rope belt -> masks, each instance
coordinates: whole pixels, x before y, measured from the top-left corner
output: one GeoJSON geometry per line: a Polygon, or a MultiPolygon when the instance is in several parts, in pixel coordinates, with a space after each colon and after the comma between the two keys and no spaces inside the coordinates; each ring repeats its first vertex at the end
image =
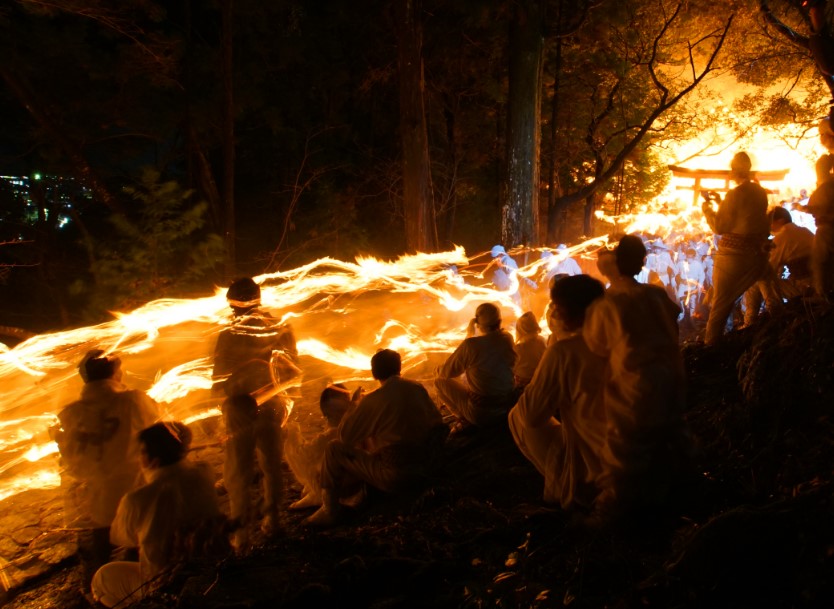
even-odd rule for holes
{"type": "Polygon", "coordinates": [[[759,234],[749,234],[725,233],[718,236],[718,241],[719,253],[723,250],[731,250],[735,252],[749,252],[762,253],[767,251],[767,236],[759,234]]]}

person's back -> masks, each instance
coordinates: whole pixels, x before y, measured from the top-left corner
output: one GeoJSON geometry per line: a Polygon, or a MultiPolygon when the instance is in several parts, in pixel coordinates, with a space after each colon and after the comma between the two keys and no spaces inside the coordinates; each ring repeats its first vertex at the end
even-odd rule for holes
{"type": "Polygon", "coordinates": [[[283,492],[282,443],[281,425],[286,415],[286,405],[290,397],[276,386],[275,380],[284,383],[298,377],[296,341],[291,327],[277,323],[269,314],[260,310],[261,300],[260,286],[249,276],[232,281],[225,295],[233,314],[231,324],[220,333],[215,349],[212,394],[224,393],[228,398],[221,405],[226,429],[224,483],[229,493],[231,518],[238,526],[234,541],[239,552],[248,547],[249,525],[255,520],[251,480],[255,474],[256,456],[262,477],[261,529],[270,536],[280,527],[279,511],[283,492]]]}
{"type": "Polygon", "coordinates": [[[606,293],[606,298],[593,304],[588,314],[585,335],[596,352],[604,351],[611,355],[614,374],[631,374],[642,369],[645,365],[657,363],[665,367],[680,368],[681,362],[678,340],[677,318],[680,312],[679,306],[672,302],[664,289],[654,285],[634,283],[613,285],[606,293]]]}
{"type": "Polygon", "coordinates": [[[66,526],[77,530],[78,552],[82,567],[82,588],[88,587],[96,570],[109,559],[112,548],[109,541],[109,529],[121,497],[141,482],[139,447],[135,439],[135,433],[156,421],[160,413],[157,404],[143,392],[129,390],[122,383],[121,359],[98,349],[87,353],[78,366],[78,371],[84,382],[80,400],[73,402],[58,413],[59,426],[54,435],[61,457],[61,485],[64,492],[64,517],[66,526]]]}
{"type": "Polygon", "coordinates": [[[516,359],[512,336],[503,330],[499,330],[481,335],[465,338],[456,352],[441,369],[439,374],[440,378],[453,378],[462,372],[466,374],[466,379],[472,392],[480,396],[505,396],[513,390],[513,377],[512,370],[516,359]]]}
{"type": "Polygon", "coordinates": [[[466,425],[489,426],[505,420],[506,414],[515,401],[516,396],[513,369],[516,357],[512,336],[501,328],[502,323],[500,309],[492,303],[482,303],[476,310],[475,316],[470,322],[468,336],[437,371],[434,384],[438,394],[438,399],[457,419],[452,431],[462,430],[466,425]],[[465,380],[457,379],[465,374],[465,380]]]}
{"type": "Polygon", "coordinates": [[[784,250],[781,258],[770,258],[773,262],[790,265],[791,261],[802,258],[810,258],[814,235],[809,229],[799,226],[792,222],[783,226],[782,230],[775,234],[773,240],[776,247],[784,242],[784,250]]]}
{"type": "Polygon", "coordinates": [[[419,383],[401,378],[401,356],[395,351],[384,349],[377,352],[371,359],[371,371],[374,378],[379,381],[380,387],[362,398],[356,406],[344,416],[339,428],[339,439],[332,441],[326,449],[321,472],[322,506],[304,522],[314,526],[331,526],[340,520],[340,500],[347,491],[359,483],[365,483],[387,493],[398,493],[421,483],[432,471],[448,430],[427,391],[419,383]]]}
{"type": "Polygon", "coordinates": [[[227,396],[245,393],[252,394],[273,384],[270,366],[273,350],[283,350],[292,361],[298,359],[295,338],[289,325],[281,325],[271,315],[258,309],[253,309],[245,314],[235,317],[229,326],[220,333],[215,350],[213,376],[220,385],[227,396]]]}
{"type": "Polygon", "coordinates": [[[442,418],[424,386],[417,382],[397,376],[391,376],[377,389],[363,397],[358,406],[345,416],[339,428],[339,436],[342,441],[351,446],[356,446],[370,439],[374,451],[397,445],[422,445],[427,439],[432,429],[442,424],[442,418]]]}
{"type": "Polygon", "coordinates": [[[807,209],[814,217],[815,222],[817,226],[823,225],[834,226],[834,180],[830,179],[826,179],[826,181],[821,183],[815,191],[810,196],[807,209]]]}
{"type": "MultiPolygon", "coordinates": [[[[724,200],[719,206],[716,216],[715,227],[716,233],[720,235],[750,235],[766,239],[770,229],[770,222],[767,215],[767,191],[758,183],[751,181],[746,181],[729,191],[724,200]]],[[[723,245],[719,243],[719,249],[723,245]]]]}
{"type": "Polygon", "coordinates": [[[196,531],[206,528],[211,529],[225,543],[212,545],[228,550],[215,488],[213,471],[206,463],[188,463],[186,456],[191,440],[191,433],[184,424],[173,422],[153,424],[139,433],[139,441],[143,448],[143,469],[147,484],[127,494],[120,503],[110,533],[110,539],[114,544],[139,550],[139,561],[115,561],[102,566],[94,577],[92,587],[94,597],[106,607],[121,606],[139,599],[160,583],[160,576],[178,561],[196,558],[188,553],[195,540],[187,538],[196,531]]]}
{"type": "Polygon", "coordinates": [[[775,273],[775,288],[780,297],[789,298],[801,295],[811,287],[811,262],[814,240],[814,234],[806,228],[794,224],[790,211],[780,207],[773,210],[772,230],[773,234],[772,247],[770,255],[770,263],[775,273]],[[783,271],[786,266],[790,275],[787,280],[783,280],[783,271]]]}
{"type": "Polygon", "coordinates": [[[607,420],[606,444],[602,452],[603,474],[598,481],[603,493],[598,501],[601,510],[618,509],[662,501],[676,476],[684,467],[688,454],[688,434],[683,420],[684,370],[678,343],[677,318],[681,308],[670,300],[662,288],[638,283],[627,277],[640,269],[641,245],[626,235],[618,247],[618,264],[624,277],[589,307],[582,333],[590,350],[608,361],[605,383],[605,405],[607,420]]]}
{"type": "Polygon", "coordinates": [[[739,184],[728,193],[715,211],[712,196],[702,206],[705,218],[715,233],[718,250],[714,260],[712,279],[713,289],[705,335],[705,343],[714,344],[722,335],[731,311],[737,299],[757,283],[768,276],[767,242],[770,232],[770,220],[767,214],[768,200],[766,191],[752,180],[752,163],[747,153],[739,152],[733,158],[731,165],[731,178],[739,184]]]}
{"type": "Polygon", "coordinates": [[[74,496],[81,501],[73,506],[76,512],[68,511],[66,515],[72,520],[67,526],[109,526],[121,497],[136,485],[140,472],[139,450],[134,434],[158,418],[158,406],[143,392],[128,389],[117,379],[90,381],[83,387],[81,399],[67,406],[57,415],[63,430],[62,438],[58,441],[64,474],[84,483],[82,494],[74,496]]]}
{"type": "Polygon", "coordinates": [[[541,329],[538,322],[529,310],[520,316],[516,324],[517,339],[515,344],[516,360],[513,370],[516,388],[522,388],[530,382],[536,369],[544,354],[547,344],[545,339],[540,335],[541,329]]]}
{"type": "Polygon", "coordinates": [[[216,496],[213,471],[207,463],[183,461],[155,470],[150,474],[146,485],[129,493],[124,500],[124,518],[115,520],[110,539],[129,546],[134,537],[138,540],[142,572],[146,579],[152,578],[168,567],[175,551],[173,544],[181,533],[202,522],[211,521],[220,516],[220,512],[216,496]]]}

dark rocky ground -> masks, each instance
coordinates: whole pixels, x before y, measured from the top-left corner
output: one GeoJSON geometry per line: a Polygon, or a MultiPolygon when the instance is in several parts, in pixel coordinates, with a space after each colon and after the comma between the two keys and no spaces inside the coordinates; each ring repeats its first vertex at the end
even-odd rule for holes
{"type": "MultiPolygon", "coordinates": [[[[689,377],[687,417],[697,442],[698,475],[680,506],[605,530],[588,531],[576,518],[540,503],[541,479],[516,451],[507,432],[455,436],[447,445],[447,465],[430,487],[399,501],[373,495],[367,506],[352,513],[346,525],[325,531],[309,531],[300,524],[306,513],[286,515],[286,534],[274,540],[259,539],[249,556],[184,566],[158,595],[137,605],[148,608],[371,607],[381,609],[515,607],[627,608],[636,607],[834,607],[834,422],[834,310],[826,305],[799,303],[751,328],[731,334],[715,348],[689,343],[684,348],[689,377]]],[[[75,557],[69,557],[53,565],[7,598],[8,607],[86,607],[77,589],[75,557]]],[[[297,485],[288,492],[287,502],[298,498],[297,485]]],[[[203,456],[219,458],[217,451],[203,456]]]]}

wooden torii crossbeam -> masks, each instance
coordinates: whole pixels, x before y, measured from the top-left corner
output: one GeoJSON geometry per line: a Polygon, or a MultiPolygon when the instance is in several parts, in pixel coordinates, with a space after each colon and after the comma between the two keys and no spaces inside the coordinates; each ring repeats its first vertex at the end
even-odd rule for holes
{"type": "MultiPolygon", "coordinates": [[[[730,190],[731,173],[730,170],[713,170],[691,169],[672,165],[667,166],[672,172],[674,177],[681,178],[689,178],[695,180],[691,186],[678,185],[677,190],[693,190],[693,204],[697,206],[701,190],[710,190],[718,192],[726,192],[730,190]],[[704,179],[724,180],[724,186],[715,188],[706,189],[702,189],[701,184],[704,179]]],[[[762,182],[778,182],[782,181],[790,170],[788,169],[780,170],[758,171],[751,172],[752,177],[756,180],[762,182]]],[[[773,191],[768,190],[771,195],[773,191]]]]}

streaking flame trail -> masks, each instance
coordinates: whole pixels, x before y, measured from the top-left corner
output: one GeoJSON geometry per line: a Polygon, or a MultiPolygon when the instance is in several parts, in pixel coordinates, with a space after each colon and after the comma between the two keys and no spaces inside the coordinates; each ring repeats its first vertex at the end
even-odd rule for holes
{"type": "MultiPolygon", "coordinates": [[[[522,266],[511,278],[512,286],[508,292],[495,291],[482,275],[489,261],[489,253],[468,259],[462,247],[446,252],[405,256],[390,262],[364,256],[351,263],[325,257],[297,268],[254,277],[262,288],[262,307],[294,327],[304,375],[302,395],[313,402],[326,382],[370,382],[369,359],[378,348],[393,348],[402,354],[405,371],[428,377],[427,366],[438,363],[461,342],[473,310],[482,302],[494,302],[503,310],[504,327],[511,330],[522,309],[512,295],[527,280],[541,281],[542,275],[569,256],[577,258],[585,273],[597,274],[593,253],[609,243],[605,234],[542,258],[537,248],[510,252],[522,266]]],[[[115,312],[113,320],[98,325],[36,336],[11,349],[0,343],[0,377],[3,394],[0,404],[0,500],[28,488],[57,486],[59,479],[55,446],[47,431],[56,421],[56,413],[79,396],[82,384],[75,367],[86,352],[94,348],[120,353],[128,387],[145,390],[162,405],[166,417],[191,422],[219,415],[219,401],[211,396],[212,354],[216,336],[230,319],[223,288],[217,288],[213,295],[201,298],[156,300],[129,312],[115,312]]],[[[711,232],[691,195],[662,197],[630,214],[610,217],[598,210],[597,219],[610,226],[611,234],[642,233],[671,243],[696,234],[710,239],[711,232]]]]}
{"type": "MultiPolygon", "coordinates": [[[[449,252],[405,256],[390,262],[364,256],[351,263],[325,257],[298,268],[254,277],[262,288],[262,307],[293,326],[304,371],[303,397],[317,402],[317,393],[326,382],[370,382],[369,360],[378,348],[394,348],[403,355],[404,370],[427,376],[426,366],[439,363],[462,339],[475,307],[482,302],[494,302],[502,308],[507,329],[522,311],[508,292],[497,292],[479,275],[488,257],[477,256],[470,262],[461,246],[449,252]]],[[[216,336],[230,320],[224,288],[217,288],[212,296],[193,299],[162,299],[147,303],[133,311],[114,313],[114,319],[103,324],[36,336],[12,348],[0,348],[0,374],[2,390],[0,425],[0,500],[28,488],[55,487],[59,482],[57,448],[48,433],[60,409],[79,397],[82,384],[75,367],[87,351],[96,348],[119,353],[123,363],[125,385],[146,391],[161,404],[166,416],[188,422],[219,415],[219,402],[211,396],[212,355],[216,336]]],[[[521,277],[533,277],[542,271],[544,262],[537,259],[519,271],[521,277]]],[[[598,247],[604,238],[572,249],[574,253],[598,247]]]]}

